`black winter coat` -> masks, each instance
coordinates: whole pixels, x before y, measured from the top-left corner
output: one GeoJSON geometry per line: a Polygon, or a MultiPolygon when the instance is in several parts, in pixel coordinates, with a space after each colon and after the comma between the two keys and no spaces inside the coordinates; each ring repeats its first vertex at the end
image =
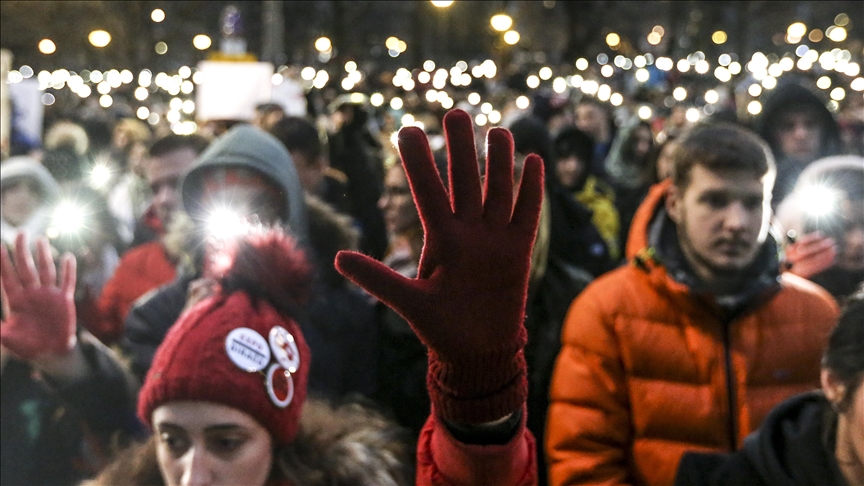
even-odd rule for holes
{"type": "Polygon", "coordinates": [[[774,408],[757,431],[746,438],[742,449],[732,454],[689,453],[682,458],[675,482],[676,486],[704,485],[717,486],[771,486],[775,485],[794,486],[848,486],[839,468],[833,452],[834,447],[833,440],[826,440],[837,424],[830,420],[830,404],[821,392],[810,392],[793,397],[774,408]]]}

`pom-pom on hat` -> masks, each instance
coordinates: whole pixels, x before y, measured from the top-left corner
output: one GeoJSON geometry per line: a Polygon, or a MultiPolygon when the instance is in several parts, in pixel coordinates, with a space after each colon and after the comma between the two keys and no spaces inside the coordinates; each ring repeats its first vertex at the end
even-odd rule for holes
{"type": "Polygon", "coordinates": [[[231,264],[220,280],[221,289],[214,295],[203,300],[184,313],[170,330],[157,352],[139,396],[138,415],[143,422],[152,428],[152,412],[161,405],[173,401],[204,401],[227,405],[249,414],[270,432],[276,444],[291,443],[297,432],[302,405],[305,399],[311,355],[298,325],[292,317],[293,310],[304,303],[309,287],[311,268],[291,237],[274,228],[247,234],[228,251],[231,264]]]}

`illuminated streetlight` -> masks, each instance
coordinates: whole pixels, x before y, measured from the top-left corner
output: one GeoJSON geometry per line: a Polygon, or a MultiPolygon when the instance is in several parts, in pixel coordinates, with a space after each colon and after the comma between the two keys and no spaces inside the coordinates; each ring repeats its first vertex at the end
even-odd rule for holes
{"type": "Polygon", "coordinates": [[[205,50],[212,46],[212,42],[209,36],[203,34],[199,34],[194,37],[192,41],[194,47],[199,50],[205,50]]]}
{"type": "Polygon", "coordinates": [[[513,30],[510,30],[504,33],[503,39],[506,44],[510,45],[514,45],[518,43],[521,37],[517,31],[513,30]]]}
{"type": "Polygon", "coordinates": [[[151,13],[151,20],[156,23],[160,23],[160,22],[164,21],[166,16],[164,11],[161,9],[156,8],[158,9],[154,9],[151,13]]]}
{"type": "Polygon", "coordinates": [[[605,39],[607,44],[611,47],[616,47],[621,44],[620,43],[620,36],[616,33],[613,32],[608,34],[605,39]]]}
{"type": "Polygon", "coordinates": [[[513,23],[512,19],[509,15],[503,14],[498,14],[491,17],[490,22],[493,29],[500,32],[504,32],[511,28],[513,23]]]}
{"type": "Polygon", "coordinates": [[[101,48],[106,46],[110,43],[111,39],[111,35],[107,31],[101,30],[94,30],[88,35],[88,39],[91,44],[96,47],[101,48]]]}
{"type": "Polygon", "coordinates": [[[327,52],[332,49],[332,45],[331,40],[327,37],[321,37],[316,40],[314,45],[316,49],[320,52],[327,52]]]}
{"type": "Polygon", "coordinates": [[[431,0],[430,3],[434,6],[438,8],[446,8],[450,6],[454,3],[453,0],[431,0]]]}
{"type": "Polygon", "coordinates": [[[716,44],[721,45],[719,44],[724,44],[727,40],[727,34],[723,31],[717,30],[719,31],[715,31],[712,35],[712,41],[716,44]]]}
{"type": "Polygon", "coordinates": [[[52,54],[56,51],[56,47],[55,43],[51,40],[46,38],[41,40],[38,45],[38,48],[41,53],[47,55],[52,54]]]}

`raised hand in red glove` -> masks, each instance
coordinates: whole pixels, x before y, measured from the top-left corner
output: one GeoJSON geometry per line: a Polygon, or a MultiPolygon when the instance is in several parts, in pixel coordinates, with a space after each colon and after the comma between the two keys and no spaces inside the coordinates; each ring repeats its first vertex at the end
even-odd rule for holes
{"type": "Polygon", "coordinates": [[[392,308],[408,321],[421,340],[429,349],[428,387],[433,406],[439,415],[453,423],[476,424],[495,421],[519,409],[527,396],[526,366],[523,353],[527,333],[523,324],[531,253],[537,228],[542,198],[543,165],[540,157],[531,154],[526,161],[517,199],[513,204],[513,139],[507,130],[495,128],[488,133],[485,189],[481,187],[471,116],[460,110],[453,110],[444,117],[444,127],[449,157],[450,200],[435,167],[426,136],[420,128],[404,127],[398,137],[400,153],[424,229],[425,237],[417,278],[409,280],[369,257],[353,252],[339,252],[335,263],[341,273],[392,308]]]}
{"type": "Polygon", "coordinates": [[[0,343],[20,358],[29,360],[46,355],[65,356],[73,350],[77,341],[75,331],[76,327],[75,308],[73,299],[76,279],[76,262],[71,254],[64,255],[60,267],[59,285],[51,250],[46,239],[40,238],[36,244],[38,271],[28,246],[26,236],[22,233],[17,236],[14,249],[15,259],[14,266],[5,246],[0,253],[0,285],[4,291],[10,313],[0,327],[0,343]]]}

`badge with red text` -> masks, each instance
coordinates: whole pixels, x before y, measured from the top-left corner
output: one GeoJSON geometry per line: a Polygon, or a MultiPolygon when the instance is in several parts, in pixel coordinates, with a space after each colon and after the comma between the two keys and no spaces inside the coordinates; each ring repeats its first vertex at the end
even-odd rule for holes
{"type": "Polygon", "coordinates": [[[250,372],[260,371],[266,368],[270,361],[271,357],[271,352],[267,342],[263,336],[253,329],[242,327],[231,331],[226,338],[225,343],[226,352],[233,363],[245,371],[250,372]]]}
{"type": "Polygon", "coordinates": [[[294,393],[294,388],[293,379],[291,373],[279,364],[275,363],[268,368],[266,379],[266,386],[268,394],[273,404],[280,408],[285,408],[291,403],[294,393]]]}
{"type": "Polygon", "coordinates": [[[296,373],[300,363],[299,351],[293,335],[284,328],[280,326],[274,326],[269,333],[269,341],[273,356],[280,365],[291,373],[296,373]]]}

